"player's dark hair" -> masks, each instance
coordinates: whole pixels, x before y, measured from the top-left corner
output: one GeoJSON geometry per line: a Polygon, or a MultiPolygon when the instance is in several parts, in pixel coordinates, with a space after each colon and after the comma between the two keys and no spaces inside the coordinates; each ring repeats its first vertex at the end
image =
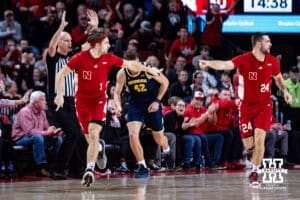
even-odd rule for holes
{"type": "Polygon", "coordinates": [[[124,59],[129,60],[136,60],[137,58],[137,54],[131,51],[126,51],[125,53],[124,51],[123,57],[124,59]]]}
{"type": "Polygon", "coordinates": [[[251,38],[252,47],[254,47],[255,46],[257,42],[261,42],[263,40],[263,36],[269,35],[266,33],[262,32],[258,32],[254,34],[253,34],[251,38]]]}

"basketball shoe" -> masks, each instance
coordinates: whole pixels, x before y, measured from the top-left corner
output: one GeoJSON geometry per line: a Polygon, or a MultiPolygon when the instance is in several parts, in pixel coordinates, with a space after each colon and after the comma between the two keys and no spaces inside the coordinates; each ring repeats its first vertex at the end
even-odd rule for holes
{"type": "Polygon", "coordinates": [[[107,158],[105,150],[105,141],[101,139],[100,140],[100,145],[102,145],[102,150],[103,151],[99,152],[97,161],[96,162],[99,169],[105,169],[106,167],[107,162],[107,158]]]}
{"type": "Polygon", "coordinates": [[[134,170],[135,175],[133,176],[136,178],[145,178],[149,176],[149,171],[148,169],[144,167],[145,166],[141,164],[137,164],[134,170]]]}
{"type": "Polygon", "coordinates": [[[92,170],[90,169],[86,169],[86,170],[82,178],[81,184],[84,186],[89,187],[93,184],[94,184],[95,180],[94,174],[92,170]]]}
{"type": "Polygon", "coordinates": [[[258,177],[258,173],[254,171],[252,172],[251,172],[249,176],[249,180],[250,184],[252,184],[254,186],[258,186],[259,184],[258,177]]]}

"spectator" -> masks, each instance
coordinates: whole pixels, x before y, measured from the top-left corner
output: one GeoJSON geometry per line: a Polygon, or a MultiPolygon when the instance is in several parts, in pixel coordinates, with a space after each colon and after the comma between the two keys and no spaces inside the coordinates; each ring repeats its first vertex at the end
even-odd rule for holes
{"type": "Polygon", "coordinates": [[[33,82],[34,84],[33,89],[35,90],[39,90],[43,92],[47,92],[46,91],[47,80],[45,76],[43,77],[41,73],[40,69],[34,69],[33,72],[33,82]]]}
{"type": "Polygon", "coordinates": [[[36,176],[49,176],[49,173],[46,169],[47,162],[45,152],[45,147],[48,146],[46,142],[52,142],[57,152],[62,142],[61,133],[60,129],[53,126],[49,126],[44,109],[46,108],[46,98],[45,93],[40,91],[36,91],[31,94],[30,99],[30,103],[26,106],[20,110],[20,111],[17,115],[16,119],[13,124],[12,137],[13,141],[18,145],[26,146],[30,146],[33,148],[33,152],[35,163],[37,167],[36,176]]]}
{"type": "Polygon", "coordinates": [[[175,135],[176,137],[176,151],[175,162],[175,166],[180,166],[183,160],[183,151],[182,147],[183,147],[182,135],[184,135],[184,130],[183,132],[182,126],[184,119],[183,114],[185,110],[185,103],[182,98],[177,98],[176,102],[174,102],[175,106],[173,110],[165,115],[164,116],[164,121],[165,133],[170,133],[175,135]]]}
{"type": "Polygon", "coordinates": [[[58,19],[61,19],[64,11],[66,10],[66,6],[64,2],[62,1],[57,1],[55,5],[56,11],[57,11],[57,15],[58,19]]]}
{"type": "Polygon", "coordinates": [[[112,144],[117,145],[120,147],[120,153],[119,164],[116,169],[118,171],[124,172],[128,172],[130,171],[127,166],[126,159],[130,150],[129,142],[129,138],[128,135],[124,135],[122,134],[123,130],[126,125],[126,122],[124,116],[122,116],[118,117],[116,111],[116,106],[113,100],[114,99],[109,99],[108,102],[106,123],[103,129],[102,139],[108,144],[112,144]]]}
{"type": "Polygon", "coordinates": [[[167,48],[167,40],[163,37],[162,32],[162,22],[158,20],[153,23],[153,27],[152,31],[154,44],[153,50],[153,54],[158,57],[159,60],[162,66],[165,66],[165,59],[167,48]]]}
{"type": "Polygon", "coordinates": [[[145,20],[140,23],[140,28],[131,35],[131,38],[135,38],[136,40],[140,42],[139,49],[139,57],[141,60],[145,60],[148,56],[152,55],[152,51],[154,47],[154,41],[153,37],[151,24],[150,22],[145,20]]]}
{"type": "Polygon", "coordinates": [[[72,27],[71,33],[72,41],[72,45],[73,47],[77,47],[80,46],[86,42],[87,37],[86,33],[88,30],[89,25],[88,22],[88,17],[86,12],[80,12],[77,17],[78,21],[78,25],[73,28],[72,27]]]}
{"type": "Polygon", "coordinates": [[[39,37],[34,37],[31,39],[31,43],[38,48],[41,53],[42,48],[46,46],[47,46],[50,41],[51,37],[52,37],[59,26],[60,22],[60,19],[58,18],[56,8],[53,6],[49,6],[46,11],[46,15],[36,19],[32,22],[32,26],[34,27],[34,33],[33,31],[34,36],[39,35],[39,37]]]}
{"type": "Polygon", "coordinates": [[[33,76],[33,72],[34,68],[35,58],[33,54],[31,49],[28,48],[28,49],[23,50],[22,54],[22,58],[20,67],[17,72],[16,82],[18,87],[18,90],[20,94],[24,94],[27,90],[31,89],[34,87],[33,76]]]}
{"type": "Polygon", "coordinates": [[[171,96],[173,97],[168,98],[167,105],[164,105],[163,108],[163,114],[164,116],[170,112],[173,112],[171,111],[175,110],[176,105],[178,100],[182,99],[181,98],[176,96],[171,96]]]}
{"type": "Polygon", "coordinates": [[[127,45],[127,47],[126,51],[129,51],[133,53],[138,54],[139,46],[140,45],[138,40],[133,38],[134,39],[130,39],[127,45]]]}
{"type": "Polygon", "coordinates": [[[174,40],[178,37],[177,32],[179,31],[180,27],[187,25],[187,21],[186,16],[182,10],[180,9],[181,7],[181,2],[178,0],[169,0],[161,2],[162,1],[157,0],[153,0],[154,11],[153,12],[153,21],[161,20],[163,25],[162,28],[162,33],[163,37],[167,39],[167,49],[169,49],[174,40]]]}
{"type": "MultiPolygon", "coordinates": [[[[11,126],[15,118],[18,111],[20,110],[21,106],[14,106],[16,107],[5,108],[1,108],[2,120],[2,124],[5,125],[9,125],[9,129],[11,129],[11,126]],[[3,120],[4,115],[6,116],[8,120],[3,120]]],[[[5,83],[5,92],[2,97],[4,99],[17,100],[21,100],[22,97],[19,93],[18,95],[18,90],[15,82],[11,81],[9,81],[5,83]]]]}
{"type": "Polygon", "coordinates": [[[222,164],[224,164],[227,169],[240,169],[246,167],[238,162],[241,157],[242,149],[242,142],[235,120],[235,115],[238,111],[238,106],[240,102],[238,99],[231,100],[230,93],[229,89],[225,88],[221,88],[218,94],[212,97],[211,103],[218,104],[218,108],[216,112],[217,118],[217,122],[214,126],[207,127],[206,131],[207,135],[214,134],[220,134],[224,137],[224,142],[222,150],[222,156],[220,162],[222,164]]]}
{"type": "MultiPolygon", "coordinates": [[[[205,136],[201,135],[204,133],[205,127],[211,124],[216,124],[216,116],[215,111],[217,106],[213,104],[207,109],[203,106],[204,95],[202,91],[196,91],[193,95],[192,101],[187,106],[183,114],[184,118],[184,121],[182,125],[182,130],[187,130],[187,134],[183,135],[182,138],[184,145],[183,168],[188,169],[195,167],[200,168],[200,165],[203,164],[201,149],[205,150],[203,153],[205,157],[206,163],[210,168],[214,168],[214,164],[210,156],[208,148],[208,141],[205,136]],[[193,149],[195,150],[193,155],[194,157],[194,167],[190,162],[191,157],[193,149]]],[[[218,139],[218,145],[216,145],[218,151],[215,152],[215,161],[218,161],[220,158],[220,153],[223,143],[222,137],[220,137],[220,141],[217,137],[215,138],[218,139]]]]}
{"type": "Polygon", "coordinates": [[[113,12],[113,11],[108,3],[107,5],[106,3],[106,8],[103,8],[98,11],[98,12],[99,23],[100,27],[104,27],[102,26],[106,23],[110,23],[111,21],[112,16],[113,12]]]}
{"type": "Polygon", "coordinates": [[[193,37],[188,35],[188,32],[187,27],[184,26],[179,28],[178,34],[179,38],[174,41],[171,46],[168,57],[168,63],[169,67],[172,63],[175,63],[178,56],[180,55],[186,58],[186,62],[188,65],[192,65],[192,60],[194,56],[197,49],[197,46],[195,41],[193,37]]]}
{"type": "Polygon", "coordinates": [[[123,5],[122,1],[118,1],[120,2],[116,5],[116,12],[119,19],[122,25],[124,32],[124,38],[126,38],[132,35],[135,30],[137,30],[139,25],[142,20],[143,15],[143,11],[142,8],[135,9],[134,5],[130,2],[125,1],[123,5]]]}
{"type": "Polygon", "coordinates": [[[204,79],[203,72],[199,70],[196,70],[193,74],[193,81],[191,85],[191,88],[193,92],[199,90],[199,89],[203,91],[204,95],[205,96],[206,96],[209,88],[208,87],[203,81],[204,79]]]}
{"type": "MultiPolygon", "coordinates": [[[[0,125],[1,132],[0,141],[0,162],[1,166],[0,173],[0,178],[5,177],[12,178],[13,168],[12,162],[13,158],[13,145],[11,141],[11,128],[8,128],[10,129],[6,131],[5,126],[5,120],[6,119],[1,116],[0,125]]],[[[13,108],[22,104],[25,104],[28,100],[28,98],[29,92],[20,100],[19,100],[0,99],[0,108],[2,109],[6,109],[13,108]]],[[[3,84],[0,80],[0,94],[2,91],[2,84],[3,84]]]]}
{"type": "Polygon", "coordinates": [[[12,39],[8,39],[7,38],[5,47],[4,49],[0,49],[0,53],[1,65],[3,66],[1,70],[4,74],[9,76],[10,79],[14,79],[15,77],[15,65],[19,64],[21,60],[21,54],[16,47],[16,42],[12,39]]]}
{"type": "MultiPolygon", "coordinates": [[[[297,66],[292,66],[289,70],[289,78],[286,80],[285,81],[287,88],[289,92],[292,96],[293,101],[292,102],[290,105],[286,105],[284,111],[284,117],[285,121],[287,120],[291,120],[292,122],[292,129],[295,130],[299,131],[300,129],[300,121],[298,115],[300,111],[300,89],[299,74],[299,70],[297,66]]],[[[279,92],[279,95],[282,96],[282,92],[279,92]]]]}
{"type": "Polygon", "coordinates": [[[210,47],[207,45],[201,45],[199,49],[200,54],[193,57],[192,62],[192,63],[196,70],[199,69],[199,61],[202,60],[212,60],[213,58],[209,55],[210,51],[210,47]]]}
{"type": "Polygon", "coordinates": [[[265,144],[266,148],[265,155],[266,158],[272,158],[272,159],[276,156],[275,153],[275,147],[279,142],[280,156],[283,160],[283,167],[288,168],[293,167],[294,163],[289,162],[288,159],[288,132],[286,132],[291,130],[291,128],[288,124],[283,125],[278,122],[275,118],[273,115],[272,119],[271,130],[267,131],[267,134],[265,144]]]}
{"type": "Polygon", "coordinates": [[[176,96],[183,98],[183,99],[192,95],[192,91],[190,86],[189,85],[187,81],[188,81],[188,75],[187,71],[183,70],[179,72],[178,77],[178,81],[172,84],[169,89],[169,97],[176,96]]]}
{"type": "Polygon", "coordinates": [[[218,88],[227,88],[230,92],[230,97],[232,98],[236,97],[235,96],[234,86],[233,86],[229,72],[224,71],[221,75],[221,80],[219,86],[218,84],[218,88]]]}
{"type": "Polygon", "coordinates": [[[22,24],[23,35],[31,41],[35,39],[36,35],[34,35],[34,28],[35,28],[32,24],[33,22],[44,15],[44,1],[21,0],[20,0],[19,2],[20,20],[21,26],[22,24]]]}
{"type": "Polygon", "coordinates": [[[206,24],[201,39],[201,44],[203,45],[207,45],[211,47],[211,52],[213,57],[219,59],[220,57],[222,33],[222,27],[224,22],[228,17],[230,13],[236,6],[239,1],[240,0],[235,0],[235,2],[227,9],[225,13],[220,13],[220,5],[216,3],[211,5],[209,0],[207,0],[207,5],[206,24]]]}
{"type": "Polygon", "coordinates": [[[109,34],[109,38],[111,45],[110,51],[117,55],[118,56],[122,56],[123,54],[123,40],[124,32],[120,23],[115,23],[110,29],[109,34]]]}
{"type": "Polygon", "coordinates": [[[181,70],[186,70],[188,74],[188,82],[191,82],[192,80],[192,75],[194,71],[190,66],[186,64],[186,59],[185,57],[180,55],[180,56],[177,57],[176,62],[173,66],[167,66],[166,70],[165,72],[170,82],[170,84],[174,83],[174,82],[178,81],[178,76],[181,70]]]}
{"type": "Polygon", "coordinates": [[[14,14],[12,10],[5,10],[4,13],[4,20],[0,22],[0,40],[4,40],[8,38],[12,38],[13,39],[17,42],[19,42],[22,37],[22,28],[20,23],[15,20],[14,19],[14,14]]]}

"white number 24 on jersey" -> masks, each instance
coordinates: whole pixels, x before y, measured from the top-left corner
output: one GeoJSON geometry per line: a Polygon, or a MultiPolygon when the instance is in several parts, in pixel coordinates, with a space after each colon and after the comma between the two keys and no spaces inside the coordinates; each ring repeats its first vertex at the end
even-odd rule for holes
{"type": "Polygon", "coordinates": [[[260,92],[262,93],[267,92],[269,91],[270,87],[269,88],[269,83],[265,84],[261,84],[260,92]]]}

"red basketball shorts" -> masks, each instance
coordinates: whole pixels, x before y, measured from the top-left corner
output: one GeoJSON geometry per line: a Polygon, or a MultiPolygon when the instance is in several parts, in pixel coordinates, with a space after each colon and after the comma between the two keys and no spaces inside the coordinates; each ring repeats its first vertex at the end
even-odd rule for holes
{"type": "Polygon", "coordinates": [[[100,100],[101,101],[93,100],[79,100],[77,98],[75,103],[78,120],[83,132],[83,133],[87,134],[88,132],[88,126],[91,121],[100,121],[98,122],[105,120],[106,116],[106,99],[100,100]]]}
{"type": "Polygon", "coordinates": [[[240,115],[239,124],[241,135],[242,138],[246,138],[254,135],[254,129],[257,128],[262,129],[266,131],[270,130],[271,123],[272,117],[272,102],[270,101],[266,101],[268,102],[265,102],[254,104],[241,103],[240,108],[240,115]]]}

